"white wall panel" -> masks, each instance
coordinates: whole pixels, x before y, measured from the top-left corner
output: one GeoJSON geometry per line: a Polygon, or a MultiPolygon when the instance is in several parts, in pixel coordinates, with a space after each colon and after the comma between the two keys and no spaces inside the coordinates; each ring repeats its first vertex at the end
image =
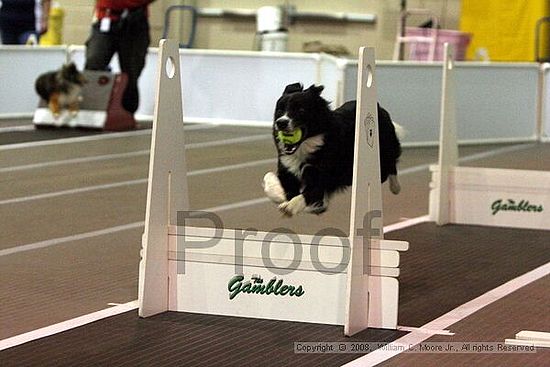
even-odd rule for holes
{"type": "Polygon", "coordinates": [[[7,116],[31,115],[38,105],[39,97],[36,93],[34,86],[36,78],[41,74],[48,71],[59,69],[66,60],[66,47],[35,48],[18,46],[0,46],[0,117],[7,116]]]}
{"type": "MultiPolygon", "coordinates": [[[[539,66],[534,63],[514,64],[502,63],[496,64],[456,63],[456,93],[458,138],[462,142],[510,141],[534,139],[536,134],[539,66]]],[[[438,141],[442,68],[441,63],[428,64],[379,62],[377,66],[378,93],[380,102],[390,113],[393,119],[405,127],[407,132],[404,142],[418,144],[426,143],[434,144],[438,141]]],[[[353,61],[346,66],[344,93],[346,99],[354,99],[357,65],[353,61]]]]}

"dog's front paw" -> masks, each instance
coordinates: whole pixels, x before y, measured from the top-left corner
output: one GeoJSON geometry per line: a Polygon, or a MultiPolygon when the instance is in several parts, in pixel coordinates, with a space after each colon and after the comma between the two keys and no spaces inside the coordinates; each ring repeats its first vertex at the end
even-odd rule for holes
{"type": "Polygon", "coordinates": [[[294,197],[290,200],[284,202],[279,205],[279,210],[286,216],[291,217],[303,211],[306,207],[306,202],[304,197],[301,193],[300,195],[294,197]]]}
{"type": "Polygon", "coordinates": [[[282,203],[286,201],[286,195],[284,190],[276,174],[272,172],[267,172],[263,179],[263,186],[264,192],[269,199],[276,203],[282,203]]]}

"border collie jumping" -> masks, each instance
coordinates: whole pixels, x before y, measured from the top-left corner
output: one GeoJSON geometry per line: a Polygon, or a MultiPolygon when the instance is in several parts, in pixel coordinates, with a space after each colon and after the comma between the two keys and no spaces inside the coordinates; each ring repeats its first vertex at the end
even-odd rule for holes
{"type": "MultiPolygon", "coordinates": [[[[278,152],[278,164],[277,173],[269,172],[265,175],[263,185],[265,194],[278,205],[284,215],[291,216],[304,212],[319,214],[326,211],[329,199],[332,194],[345,189],[352,184],[356,106],[356,101],[347,102],[335,110],[331,110],[327,101],[320,95],[324,87],[312,85],[306,91],[299,82],[287,86],[277,102],[274,116],[273,131],[274,142],[278,152]]],[[[391,193],[398,194],[401,188],[397,176],[397,163],[401,153],[401,146],[395,130],[400,128],[393,123],[388,112],[378,105],[381,176],[382,183],[389,179],[391,193]]]]}

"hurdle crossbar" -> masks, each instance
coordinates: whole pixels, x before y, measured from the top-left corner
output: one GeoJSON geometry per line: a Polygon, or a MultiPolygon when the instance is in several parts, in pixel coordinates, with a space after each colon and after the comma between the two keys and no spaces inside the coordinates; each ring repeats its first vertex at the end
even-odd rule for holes
{"type": "Polygon", "coordinates": [[[146,317],[169,310],[175,311],[343,325],[345,335],[352,335],[368,327],[397,329],[399,252],[408,250],[408,242],[383,239],[382,206],[379,162],[377,113],[373,49],[365,48],[360,49],[361,71],[359,76],[354,175],[352,191],[352,211],[350,223],[350,237],[287,234],[220,228],[202,228],[185,225],[185,219],[190,217],[185,160],[178,47],[175,41],[162,40],[160,47],[157,99],[153,127],[145,226],[139,282],[139,316],[146,317]]]}

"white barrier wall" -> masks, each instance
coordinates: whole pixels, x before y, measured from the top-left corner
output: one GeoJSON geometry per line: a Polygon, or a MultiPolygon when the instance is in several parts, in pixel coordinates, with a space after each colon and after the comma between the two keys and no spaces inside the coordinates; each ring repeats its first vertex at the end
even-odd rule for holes
{"type": "Polygon", "coordinates": [[[31,116],[38,104],[39,98],[35,91],[34,86],[36,78],[44,72],[59,68],[65,61],[67,57],[67,47],[36,48],[15,46],[0,46],[0,118],[5,117],[16,117],[24,115],[31,116]]]}
{"type": "MultiPolygon", "coordinates": [[[[320,54],[319,65],[318,70],[319,74],[317,83],[326,87],[322,93],[323,97],[330,101],[332,108],[336,108],[343,104],[344,100],[343,87],[344,83],[346,59],[339,58],[325,54],[320,54]]],[[[355,76],[354,83],[355,81],[354,93],[356,93],[357,74],[355,76]]]]}
{"type": "Polygon", "coordinates": [[[229,52],[198,50],[180,50],[180,57],[185,104],[185,120],[199,122],[221,122],[255,124],[270,126],[276,102],[287,84],[301,82],[306,86],[318,82],[318,55],[308,54],[275,53],[263,54],[256,52],[229,52]]]}
{"type": "MultiPolygon", "coordinates": [[[[406,143],[435,143],[438,137],[436,129],[438,123],[439,113],[441,74],[441,67],[431,64],[390,64],[378,62],[377,67],[379,104],[390,112],[392,119],[402,125],[406,130],[406,143]]],[[[354,99],[352,91],[356,82],[357,67],[355,62],[350,62],[346,67],[344,100],[354,99]]]]}
{"type": "MultiPolygon", "coordinates": [[[[306,85],[316,83],[318,79],[318,71],[319,55],[288,53],[267,53],[232,51],[198,50],[182,50],[180,52],[181,73],[184,96],[186,103],[184,120],[191,122],[208,122],[238,124],[256,124],[269,126],[274,109],[274,104],[287,84],[300,81],[306,85]]],[[[139,80],[140,94],[140,106],[137,112],[137,116],[152,116],[154,107],[154,88],[158,49],[150,48],[146,61],[146,65],[139,80]]],[[[71,47],[71,57],[80,68],[84,67],[85,47],[71,47]]],[[[118,60],[115,56],[110,64],[113,72],[119,72],[118,60]]]]}
{"type": "MultiPolygon", "coordinates": [[[[270,53],[204,50],[180,50],[183,89],[186,102],[184,119],[189,122],[205,122],[270,126],[275,103],[285,86],[290,83],[301,82],[306,86],[313,83],[325,85],[323,95],[335,106],[354,98],[357,76],[357,61],[327,55],[290,53],[270,53]]],[[[541,70],[537,63],[514,64],[504,63],[456,63],[458,137],[461,142],[498,142],[534,140],[538,129],[537,123],[538,93],[543,89],[542,108],[542,133],[550,137],[550,108],[545,108],[550,95],[550,83],[545,82],[550,76],[548,66],[541,70]]],[[[380,102],[407,131],[404,143],[410,145],[437,144],[441,76],[441,63],[383,62],[377,63],[380,102]]],[[[39,99],[34,92],[34,79],[42,72],[58,68],[65,61],[67,48],[29,48],[0,46],[0,71],[3,82],[0,86],[0,98],[5,102],[0,105],[0,117],[32,115],[39,99]]],[[[158,55],[157,49],[151,47],[140,81],[140,107],[136,114],[138,118],[152,118],[154,103],[155,68],[158,55]]],[[[85,50],[83,46],[70,46],[70,56],[82,69],[85,50]]],[[[119,71],[116,57],[111,64],[114,72],[119,71]]]]}
{"type": "MultiPolygon", "coordinates": [[[[539,73],[539,65],[535,63],[524,63],[520,64],[498,63],[484,64],[483,63],[455,63],[456,71],[456,93],[458,137],[461,142],[498,142],[536,140],[539,73]]],[[[420,145],[437,143],[439,134],[438,129],[440,108],[441,64],[378,62],[377,67],[380,103],[390,111],[393,119],[405,127],[407,134],[405,142],[420,145]]],[[[353,90],[356,80],[357,67],[355,61],[346,64],[344,94],[345,101],[353,97],[353,90]]]]}
{"type": "Polygon", "coordinates": [[[456,70],[456,83],[461,86],[456,90],[457,106],[458,140],[477,141],[492,140],[496,141],[533,140],[537,139],[537,108],[539,101],[539,77],[540,65],[536,63],[510,64],[493,64],[489,67],[481,64],[467,63],[458,63],[456,70]]]}

